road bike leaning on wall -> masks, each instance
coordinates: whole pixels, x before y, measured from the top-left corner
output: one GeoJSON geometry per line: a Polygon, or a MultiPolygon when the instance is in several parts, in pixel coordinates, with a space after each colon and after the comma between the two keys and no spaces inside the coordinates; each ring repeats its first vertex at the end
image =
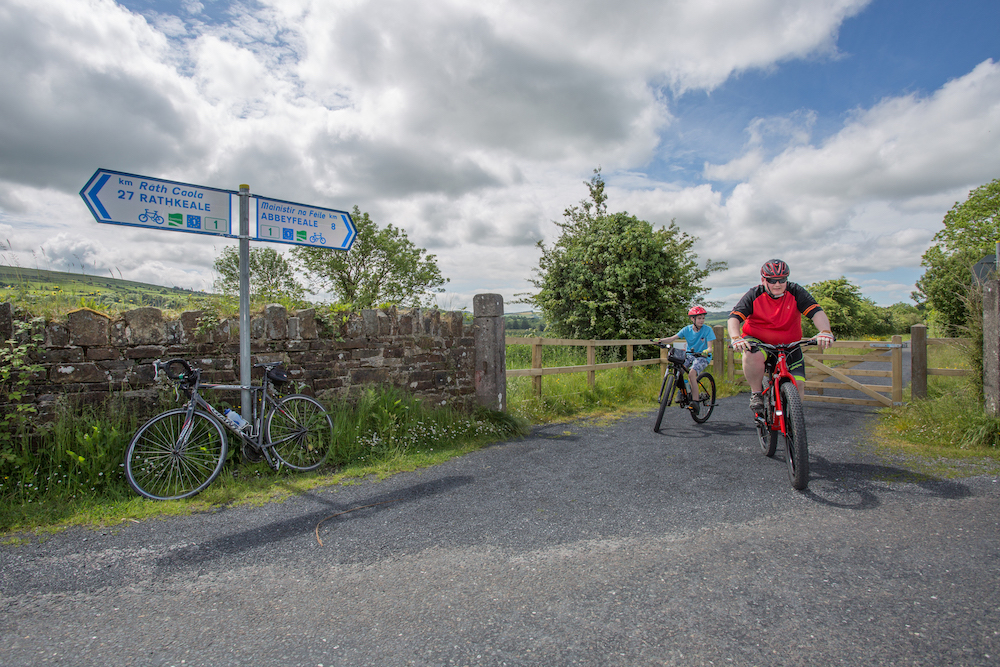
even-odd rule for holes
{"type": "Polygon", "coordinates": [[[277,388],[289,382],[286,373],[277,363],[258,364],[254,367],[265,369],[262,384],[248,387],[252,396],[252,419],[248,422],[234,412],[220,413],[198,393],[201,388],[238,391],[245,388],[239,385],[213,385],[200,383],[200,369],[192,368],[184,359],[171,359],[165,362],[154,360],[155,380],[164,372],[189,399],[184,407],[167,411],[151,419],[137,431],[128,447],[125,459],[126,477],[131,487],[142,496],[156,500],[180,499],[193,496],[207,488],[221,472],[228,450],[224,426],[237,435],[241,442],[243,458],[252,461],[264,460],[276,471],[283,465],[302,471],[315,469],[323,463],[333,437],[332,419],[323,406],[313,398],[298,394],[281,396],[277,388]]]}
{"type": "Polygon", "coordinates": [[[809,474],[808,445],[802,401],[795,380],[789,371],[786,362],[787,353],[801,346],[817,345],[816,339],[807,339],[788,344],[774,345],[756,342],[751,345],[750,351],[755,352],[759,348],[767,351],[763,387],[764,411],[756,416],[755,423],[762,452],[770,458],[775,454],[779,433],[784,436],[788,474],[792,487],[797,490],[803,490],[807,487],[809,474]]]}
{"type": "Polygon", "coordinates": [[[667,360],[669,365],[662,382],[659,397],[659,407],[653,429],[658,434],[666,408],[671,405],[675,397],[680,407],[689,409],[692,419],[698,423],[705,423],[713,411],[716,401],[716,388],[713,376],[706,371],[697,376],[699,400],[694,401],[688,388],[686,378],[688,374],[684,367],[686,350],[654,341],[660,348],[669,349],[667,360]]]}

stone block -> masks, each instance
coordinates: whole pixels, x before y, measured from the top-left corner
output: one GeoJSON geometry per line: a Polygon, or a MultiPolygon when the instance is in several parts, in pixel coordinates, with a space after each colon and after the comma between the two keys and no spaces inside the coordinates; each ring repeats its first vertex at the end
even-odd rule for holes
{"type": "Polygon", "coordinates": [[[148,359],[161,358],[166,356],[167,349],[163,346],[149,345],[131,347],[124,352],[127,359],[148,359]]]}
{"type": "Polygon", "coordinates": [[[4,342],[12,338],[13,334],[13,322],[11,304],[8,302],[0,303],[0,343],[4,342]]]}
{"type": "Polygon", "coordinates": [[[145,307],[123,313],[126,327],[125,332],[126,339],[130,345],[157,345],[167,343],[165,323],[160,310],[156,308],[145,307]]]}
{"type": "Polygon", "coordinates": [[[45,327],[44,346],[49,348],[66,347],[70,345],[70,333],[69,328],[65,325],[60,323],[52,322],[45,327]]]}
{"type": "Polygon", "coordinates": [[[271,304],[266,306],[263,315],[265,322],[266,338],[272,340],[282,340],[288,338],[287,315],[287,311],[285,307],[279,304],[271,304]]]}
{"type": "Polygon", "coordinates": [[[372,309],[362,309],[360,314],[362,319],[362,330],[361,335],[369,338],[378,336],[379,328],[379,311],[372,309]]]}
{"type": "Polygon", "coordinates": [[[312,340],[317,338],[317,326],[315,316],[315,309],[304,309],[295,311],[295,316],[299,321],[299,337],[306,340],[312,340]]]}
{"type": "Polygon", "coordinates": [[[103,314],[87,308],[80,308],[67,313],[67,326],[70,332],[70,344],[83,347],[96,346],[107,346],[110,342],[111,321],[109,317],[103,314]]]}
{"type": "Polygon", "coordinates": [[[58,364],[52,367],[49,374],[49,380],[57,384],[80,383],[100,383],[107,382],[111,377],[93,363],[83,362],[85,363],[67,364],[58,364]]]}
{"type": "Polygon", "coordinates": [[[80,348],[58,348],[56,349],[44,349],[40,351],[37,358],[40,363],[47,364],[63,364],[80,362],[84,361],[84,351],[80,348]]]}
{"type": "Polygon", "coordinates": [[[199,310],[187,311],[182,312],[179,319],[182,329],[181,343],[196,342],[210,342],[207,335],[203,334],[199,336],[197,332],[203,312],[199,310]]]}

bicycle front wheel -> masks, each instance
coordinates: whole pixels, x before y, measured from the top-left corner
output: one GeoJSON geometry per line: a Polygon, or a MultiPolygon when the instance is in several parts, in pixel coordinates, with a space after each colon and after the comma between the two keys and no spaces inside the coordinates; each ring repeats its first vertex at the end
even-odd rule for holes
{"type": "Polygon", "coordinates": [[[144,497],[155,500],[169,500],[191,497],[205,489],[220,473],[227,454],[227,440],[223,429],[217,421],[203,412],[196,411],[192,414],[190,432],[183,442],[182,435],[187,417],[187,409],[174,409],[154,417],[138,430],[128,447],[125,459],[126,478],[131,488],[144,497]]]}
{"type": "Polygon", "coordinates": [[[664,384],[661,390],[660,403],[653,429],[654,432],[659,433],[662,420],[666,409],[671,401],[674,390],[674,386],[675,378],[673,374],[665,375],[664,384]]]}
{"type": "Polygon", "coordinates": [[[697,379],[699,394],[699,411],[697,415],[691,410],[691,415],[695,422],[700,423],[705,423],[709,418],[714,409],[716,396],[716,389],[714,378],[711,374],[706,372],[699,375],[697,379]]]}
{"type": "Polygon", "coordinates": [[[276,407],[268,414],[265,426],[269,443],[278,459],[290,468],[303,471],[318,468],[324,461],[333,439],[333,426],[331,417],[324,407],[313,398],[302,395],[289,395],[280,401],[276,407]]]}
{"type": "Polygon", "coordinates": [[[797,388],[790,382],[786,382],[781,385],[781,394],[783,406],[786,432],[785,437],[787,470],[792,487],[797,490],[804,490],[808,484],[809,469],[807,437],[802,404],[797,388]]]}

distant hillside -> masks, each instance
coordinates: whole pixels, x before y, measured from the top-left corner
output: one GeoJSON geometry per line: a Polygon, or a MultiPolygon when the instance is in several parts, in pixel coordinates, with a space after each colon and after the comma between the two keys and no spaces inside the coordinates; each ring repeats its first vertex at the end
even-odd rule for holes
{"type": "Polygon", "coordinates": [[[177,309],[195,305],[199,300],[211,297],[208,293],[177,287],[169,287],[108,277],[48,270],[0,265],[0,300],[17,302],[29,307],[35,304],[42,305],[52,301],[75,302],[99,309],[144,306],[150,306],[165,309],[177,309]]]}

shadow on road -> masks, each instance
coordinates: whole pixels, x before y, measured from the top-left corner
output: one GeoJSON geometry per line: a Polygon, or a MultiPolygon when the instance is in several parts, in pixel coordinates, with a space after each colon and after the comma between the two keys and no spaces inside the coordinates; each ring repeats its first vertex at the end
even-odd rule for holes
{"type": "Polygon", "coordinates": [[[370,517],[374,514],[402,503],[414,502],[435,495],[448,492],[474,482],[474,477],[466,475],[445,477],[431,482],[417,484],[394,491],[374,495],[353,501],[348,506],[334,502],[335,497],[328,494],[305,493],[299,495],[325,505],[324,509],[283,521],[278,521],[220,537],[210,541],[175,550],[157,561],[157,566],[191,566],[247,551],[264,545],[298,537],[317,530],[317,525],[323,522],[323,530],[330,531],[339,522],[361,517],[370,517]]]}
{"type": "MultiPolygon", "coordinates": [[[[876,508],[882,504],[881,498],[888,494],[914,494],[951,500],[966,498],[972,495],[971,490],[964,484],[898,467],[877,464],[832,462],[821,456],[810,454],[810,480],[808,489],[803,492],[804,496],[820,504],[847,509],[868,510],[876,508]]],[[[780,451],[775,458],[784,461],[780,451]]]]}

